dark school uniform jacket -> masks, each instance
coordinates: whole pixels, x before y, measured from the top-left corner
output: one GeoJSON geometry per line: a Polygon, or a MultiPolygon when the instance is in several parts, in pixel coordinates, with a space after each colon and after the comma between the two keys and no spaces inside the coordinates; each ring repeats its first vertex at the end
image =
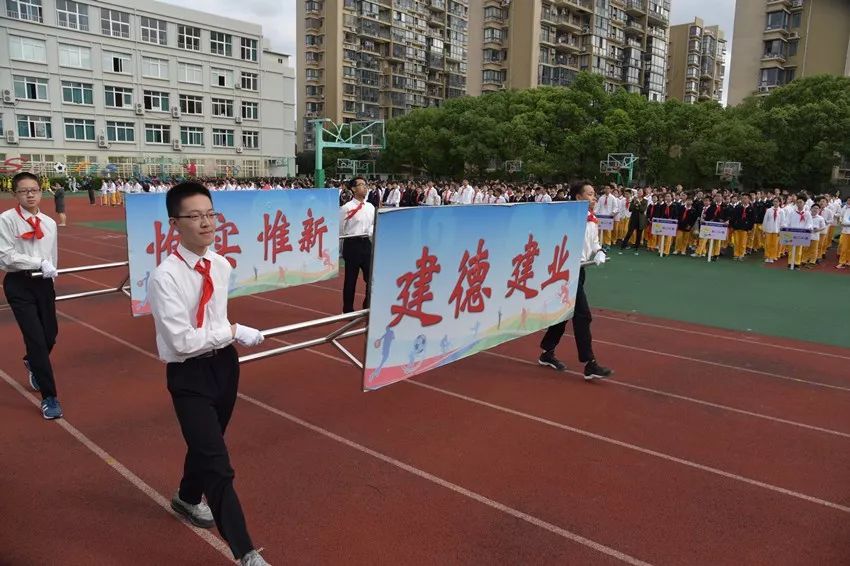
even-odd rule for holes
{"type": "Polygon", "coordinates": [[[730,217],[730,226],[734,229],[747,231],[752,230],[755,223],[755,209],[751,206],[744,207],[743,205],[738,205],[731,210],[730,217]]]}

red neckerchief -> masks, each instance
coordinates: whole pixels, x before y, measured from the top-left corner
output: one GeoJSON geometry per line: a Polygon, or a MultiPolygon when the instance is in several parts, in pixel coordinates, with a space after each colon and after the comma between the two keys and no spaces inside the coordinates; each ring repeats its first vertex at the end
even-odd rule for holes
{"type": "Polygon", "coordinates": [[[746,220],[747,216],[747,208],[749,207],[742,207],[742,217],[741,215],[742,220],[746,220]]]}
{"type": "Polygon", "coordinates": [[[778,209],[774,208],[773,209],[773,218],[775,222],[777,219],[778,213],[778,209]]]}
{"type": "Polygon", "coordinates": [[[800,217],[800,222],[803,223],[804,221],[805,214],[805,210],[803,211],[798,211],[798,213],[800,217]]]}
{"type": "Polygon", "coordinates": [[[598,219],[595,215],[593,211],[589,211],[587,217],[587,221],[590,222],[597,223],[598,225],[598,219]]]}
{"type": "Polygon", "coordinates": [[[349,211],[346,215],[345,220],[347,221],[351,219],[363,208],[364,204],[365,203],[361,202],[355,208],[349,211]]]}
{"type": "MultiPolygon", "coordinates": [[[[203,279],[203,284],[196,317],[196,328],[202,328],[204,320],[206,306],[213,295],[214,287],[210,272],[211,265],[209,260],[201,257],[192,269],[202,275],[203,279]]],[[[188,266],[188,264],[176,248],[173,254],[188,266]]]]}
{"type": "Polygon", "coordinates": [[[33,215],[28,218],[24,218],[20,205],[16,206],[16,210],[21,219],[25,221],[32,229],[31,231],[21,234],[20,238],[26,240],[38,239],[39,240],[44,237],[44,233],[40,225],[42,221],[37,216],[33,215]]]}
{"type": "Polygon", "coordinates": [[[668,217],[669,217],[670,213],[670,206],[668,203],[665,208],[665,216],[668,217]]]}

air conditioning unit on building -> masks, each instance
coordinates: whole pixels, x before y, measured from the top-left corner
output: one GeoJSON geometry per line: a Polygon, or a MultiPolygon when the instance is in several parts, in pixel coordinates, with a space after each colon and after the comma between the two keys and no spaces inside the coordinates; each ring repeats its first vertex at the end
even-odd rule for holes
{"type": "Polygon", "coordinates": [[[799,39],[800,38],[800,34],[797,32],[793,32],[789,33],[788,39],[791,40],[799,39]]]}
{"type": "Polygon", "coordinates": [[[6,143],[11,144],[16,144],[19,142],[18,133],[14,130],[10,129],[5,131],[5,139],[6,143]]]}
{"type": "Polygon", "coordinates": [[[241,83],[238,83],[238,82],[234,84],[234,88],[237,89],[241,89],[241,83]]]}
{"type": "Polygon", "coordinates": [[[138,115],[143,115],[144,113],[144,107],[142,103],[136,103],[135,106],[135,114],[138,115]]]}
{"type": "Polygon", "coordinates": [[[2,92],[2,98],[4,103],[9,104],[15,104],[15,97],[11,89],[4,89],[2,92]]]}
{"type": "Polygon", "coordinates": [[[236,147],[236,152],[238,153],[242,153],[244,151],[244,147],[240,145],[236,147]]]}
{"type": "Polygon", "coordinates": [[[105,135],[101,134],[97,136],[97,144],[99,148],[109,148],[109,143],[105,135]]]}
{"type": "Polygon", "coordinates": [[[174,118],[180,118],[180,108],[177,106],[173,106],[171,109],[171,116],[174,118]]]}
{"type": "Polygon", "coordinates": [[[182,151],[182,145],[180,140],[176,139],[172,141],[172,149],[176,151],[182,151]]]}
{"type": "Polygon", "coordinates": [[[243,122],[243,118],[240,116],[236,116],[235,118],[235,122],[236,124],[240,124],[243,122]]]}

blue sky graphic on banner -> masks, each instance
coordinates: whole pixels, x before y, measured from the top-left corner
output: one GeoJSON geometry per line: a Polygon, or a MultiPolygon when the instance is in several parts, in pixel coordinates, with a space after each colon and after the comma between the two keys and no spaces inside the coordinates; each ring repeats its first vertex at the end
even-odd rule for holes
{"type": "MultiPolygon", "coordinates": [[[[312,189],[306,190],[213,192],[213,207],[219,213],[214,248],[234,266],[230,284],[230,297],[243,296],[333,278],[339,273],[339,193],[337,189],[312,189]]],[[[156,266],[176,248],[180,236],[169,229],[164,193],[152,194],[127,194],[126,215],[132,310],[135,316],[150,314],[147,293],[149,277],[156,266]]]]}
{"type": "Polygon", "coordinates": [[[583,202],[492,205],[382,209],[377,217],[369,320],[363,390],[374,390],[540,330],[573,315],[588,206],[583,202]]]}

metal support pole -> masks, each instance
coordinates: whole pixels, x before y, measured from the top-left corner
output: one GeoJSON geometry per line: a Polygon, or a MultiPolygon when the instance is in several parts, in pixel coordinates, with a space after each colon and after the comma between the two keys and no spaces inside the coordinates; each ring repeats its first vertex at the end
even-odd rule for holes
{"type": "Polygon", "coordinates": [[[664,257],[664,249],[666,241],[666,236],[662,235],[661,238],[659,249],[659,255],[660,257],[664,257]]]}
{"type": "Polygon", "coordinates": [[[288,334],[301,330],[322,326],[339,322],[343,322],[351,320],[359,320],[368,317],[369,309],[363,309],[363,310],[346,313],[309,321],[282,326],[261,331],[264,337],[288,334]]]}
{"type": "Polygon", "coordinates": [[[712,261],[713,253],[714,240],[710,238],[709,243],[708,256],[708,260],[709,264],[712,261]]]}
{"type": "MultiPolygon", "coordinates": [[[[130,262],[126,261],[121,262],[116,262],[112,263],[91,265],[59,269],[56,273],[60,274],[64,274],[107,269],[128,266],[130,262]]],[[[33,277],[41,277],[42,275],[41,271],[37,271],[32,274],[33,277]]]]}
{"type": "MultiPolygon", "coordinates": [[[[245,363],[298,350],[321,345],[329,342],[326,336],[319,338],[297,343],[288,345],[261,352],[240,357],[238,362],[245,363]]],[[[368,331],[365,328],[348,331],[337,338],[342,339],[364,334],[368,331]]]]}
{"type": "Polygon", "coordinates": [[[320,119],[313,122],[314,126],[315,165],[314,184],[316,188],[324,188],[325,184],[325,176],[323,166],[323,156],[322,156],[324,147],[323,138],[323,123],[320,119]]]}

